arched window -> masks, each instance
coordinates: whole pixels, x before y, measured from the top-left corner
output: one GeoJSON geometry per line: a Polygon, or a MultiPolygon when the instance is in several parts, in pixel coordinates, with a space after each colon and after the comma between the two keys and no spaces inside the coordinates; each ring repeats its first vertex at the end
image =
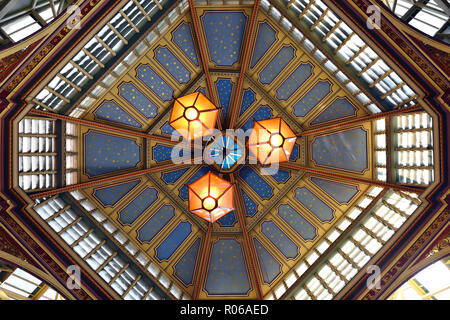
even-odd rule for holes
{"type": "Polygon", "coordinates": [[[435,262],[412,277],[407,281],[388,298],[390,300],[450,300],[450,257],[447,257],[439,261],[435,262]]]}
{"type": "Polygon", "coordinates": [[[14,269],[5,265],[0,268],[0,300],[65,300],[61,295],[44,282],[24,270],[20,268],[14,269]]]}
{"type": "Polygon", "coordinates": [[[445,1],[438,1],[422,0],[418,1],[406,0],[382,0],[389,8],[392,11],[402,20],[406,23],[431,36],[440,37],[442,32],[448,27],[449,15],[450,9],[445,1]]]}

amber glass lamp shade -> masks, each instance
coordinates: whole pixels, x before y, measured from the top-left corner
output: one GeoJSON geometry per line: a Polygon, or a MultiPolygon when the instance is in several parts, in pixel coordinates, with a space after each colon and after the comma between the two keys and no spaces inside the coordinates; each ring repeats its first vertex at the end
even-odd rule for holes
{"type": "Polygon", "coordinates": [[[297,138],[295,134],[281,118],[275,118],[273,119],[255,121],[253,129],[250,135],[248,144],[250,152],[255,156],[256,156],[259,162],[264,165],[268,165],[273,163],[288,162],[297,138]]]}
{"type": "Polygon", "coordinates": [[[217,116],[219,111],[213,103],[204,95],[200,92],[196,92],[176,99],[174,104],[170,118],[169,123],[172,127],[184,137],[189,140],[197,139],[210,134],[215,127],[217,116]]]}
{"type": "Polygon", "coordinates": [[[194,214],[212,223],[234,210],[233,199],[233,186],[230,182],[219,177],[211,172],[210,172],[205,175],[191,184],[188,185],[189,203],[189,210],[194,214]]]}

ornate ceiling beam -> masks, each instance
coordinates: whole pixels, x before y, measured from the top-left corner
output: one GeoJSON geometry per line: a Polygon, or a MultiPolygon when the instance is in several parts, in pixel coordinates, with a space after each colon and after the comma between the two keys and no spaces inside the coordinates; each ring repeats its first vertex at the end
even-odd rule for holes
{"type": "Polygon", "coordinates": [[[50,118],[61,120],[94,128],[106,130],[119,133],[126,134],[129,136],[145,138],[153,141],[157,141],[167,143],[174,145],[179,143],[179,141],[174,141],[169,138],[148,134],[141,132],[125,129],[88,120],[81,119],[59,114],[51,112],[48,112],[32,108],[28,113],[31,114],[43,116],[50,118]]]}
{"type": "Polygon", "coordinates": [[[151,173],[162,171],[169,169],[174,170],[179,169],[185,167],[192,166],[189,164],[177,164],[170,163],[161,165],[146,169],[131,172],[105,178],[72,185],[67,186],[60,188],[50,190],[36,193],[29,195],[31,199],[37,199],[61,193],[69,192],[89,187],[97,186],[108,183],[129,178],[141,176],[146,174],[151,173]]]}
{"type": "Polygon", "coordinates": [[[256,34],[256,27],[258,11],[260,0],[255,0],[252,13],[249,32],[248,33],[247,41],[245,41],[242,62],[239,79],[238,81],[235,99],[231,110],[230,123],[229,127],[234,128],[235,123],[237,115],[239,103],[242,98],[242,90],[244,75],[247,70],[249,61],[253,54],[255,42],[256,34]]]}
{"type": "Polygon", "coordinates": [[[379,113],[358,118],[353,120],[349,120],[341,122],[334,124],[328,125],[315,129],[307,130],[297,134],[298,137],[311,135],[324,132],[329,131],[336,129],[346,127],[371,121],[383,118],[387,118],[391,116],[396,115],[403,114],[409,112],[423,110],[423,108],[419,105],[415,105],[413,106],[407,107],[386,112],[379,113]]]}
{"type": "Polygon", "coordinates": [[[412,187],[374,180],[347,175],[337,173],[324,170],[320,170],[302,166],[295,163],[288,162],[286,163],[280,163],[280,167],[296,170],[300,170],[317,175],[340,179],[344,181],[351,182],[358,182],[369,185],[372,185],[384,188],[391,188],[397,190],[419,194],[423,193],[423,188],[416,187],[412,187]]]}
{"type": "Polygon", "coordinates": [[[237,189],[237,186],[234,174],[231,174],[230,177],[231,183],[235,185],[234,189],[233,189],[236,207],[235,210],[237,213],[244,238],[244,245],[246,253],[247,253],[248,261],[250,265],[251,276],[253,279],[253,283],[255,284],[257,296],[259,300],[263,300],[263,295],[256,268],[255,260],[256,254],[254,246],[250,240],[248,234],[242,206],[241,203],[239,193],[237,189]]]}
{"type": "MultiPolygon", "coordinates": [[[[211,79],[208,64],[206,53],[206,47],[203,41],[200,28],[199,18],[194,4],[194,0],[188,0],[194,27],[195,38],[196,38],[199,49],[203,67],[205,75],[209,93],[209,98],[213,104],[217,106],[213,92],[212,80],[211,79]]],[[[219,112],[217,122],[218,129],[222,131],[222,120],[223,120],[221,111],[219,112]]]]}
{"type": "Polygon", "coordinates": [[[194,300],[198,300],[203,281],[204,280],[205,272],[206,259],[209,247],[210,239],[211,239],[212,227],[212,223],[210,223],[206,234],[204,240],[201,252],[201,259],[197,268],[197,273],[195,276],[195,280],[193,298],[194,300]]]}
{"type": "Polygon", "coordinates": [[[385,118],[386,138],[386,181],[389,182],[393,182],[393,165],[392,167],[393,159],[393,154],[394,150],[392,148],[391,134],[393,133],[392,121],[390,117],[389,116],[385,118]]]}

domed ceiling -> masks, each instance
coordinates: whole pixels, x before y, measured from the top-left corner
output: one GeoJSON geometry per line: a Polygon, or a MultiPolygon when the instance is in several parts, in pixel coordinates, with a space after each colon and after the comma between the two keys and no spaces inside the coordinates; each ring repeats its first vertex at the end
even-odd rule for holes
{"type": "MultiPolygon", "coordinates": [[[[194,182],[210,170],[209,165],[197,164],[179,169],[168,169],[126,181],[96,188],[87,188],[83,191],[117,228],[139,247],[190,295],[194,295],[194,281],[200,268],[205,274],[200,298],[224,297],[258,298],[252,271],[256,268],[263,295],[290,271],[339,220],[349,206],[367,189],[367,185],[345,184],[332,179],[317,178],[296,170],[280,170],[274,175],[262,175],[258,165],[247,165],[234,174],[248,239],[244,239],[241,222],[235,210],[213,224],[206,255],[202,257],[201,250],[209,225],[188,211],[187,184],[194,182]],[[250,261],[245,241],[255,248],[255,261],[250,261]]],[[[170,138],[173,130],[167,121],[175,98],[199,90],[218,104],[222,110],[221,128],[252,129],[254,120],[282,117],[296,133],[324,123],[368,114],[357,100],[341,85],[302,47],[285,32],[271,17],[260,11],[257,18],[257,34],[254,53],[242,85],[242,102],[238,107],[235,127],[230,124],[230,116],[235,102],[243,48],[250,22],[251,9],[242,8],[234,10],[198,9],[201,33],[206,45],[213,91],[209,92],[200,61],[199,50],[190,13],[184,14],[143,57],[133,63],[125,74],[95,104],[84,118],[170,138]]],[[[120,174],[131,170],[155,167],[171,162],[172,145],[159,141],[153,141],[81,126],[80,131],[80,145],[83,167],[81,181],[120,174]]],[[[299,139],[289,161],[313,168],[327,168],[365,177],[373,176],[370,139],[371,123],[328,134],[299,139]]]]}
{"type": "Polygon", "coordinates": [[[174,283],[186,297],[203,299],[226,298],[266,298],[285,283],[294,283],[301,268],[310,266],[324,250],[317,244],[333,244],[335,230],[350,220],[344,219],[362,199],[373,200],[380,191],[366,182],[376,180],[375,147],[375,122],[369,120],[313,133],[312,130],[371,115],[367,107],[372,101],[361,102],[356,96],[361,92],[336,79],[336,73],[327,68],[324,58],[314,50],[305,49],[309,41],[289,31],[295,28],[283,25],[265,10],[258,10],[252,21],[253,5],[217,7],[199,5],[195,10],[197,25],[189,9],[183,12],[142,52],[135,51],[134,59],[125,60],[126,71],[107,84],[91,106],[79,113],[86,123],[96,122],[97,127],[78,122],[71,130],[76,140],[77,152],[75,161],[79,174],[77,183],[84,187],[75,191],[75,200],[90,202],[88,211],[101,215],[97,228],[121,235],[112,239],[136,249],[129,259],[142,259],[162,272],[166,282],[174,283]],[[259,164],[246,164],[234,173],[222,176],[234,183],[237,195],[235,209],[212,225],[188,212],[188,185],[212,170],[207,164],[173,164],[171,154],[176,142],[170,140],[174,130],[168,123],[175,98],[197,91],[202,92],[221,109],[217,128],[222,130],[234,128],[251,129],[255,121],[281,117],[299,137],[287,164],[274,175],[263,175],[259,164]],[[255,49],[249,54],[247,43],[252,28],[255,49]]]}

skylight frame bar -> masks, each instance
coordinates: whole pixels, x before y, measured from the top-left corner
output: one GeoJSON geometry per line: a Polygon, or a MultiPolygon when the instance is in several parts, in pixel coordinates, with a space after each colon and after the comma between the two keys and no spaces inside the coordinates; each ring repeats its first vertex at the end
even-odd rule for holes
{"type": "Polygon", "coordinates": [[[114,26],[110,23],[112,22],[108,22],[107,25],[116,35],[125,45],[128,45],[128,41],[114,26]]]}

